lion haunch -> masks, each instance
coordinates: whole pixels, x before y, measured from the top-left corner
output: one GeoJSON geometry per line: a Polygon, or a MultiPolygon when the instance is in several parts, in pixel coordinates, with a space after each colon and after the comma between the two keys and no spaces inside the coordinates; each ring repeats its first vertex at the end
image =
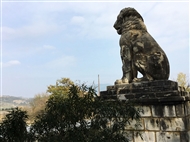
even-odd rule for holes
{"type": "Polygon", "coordinates": [[[169,62],[165,53],[152,36],[148,33],[142,17],[134,8],[125,8],[120,11],[120,12],[114,25],[114,27],[117,31],[117,33],[122,36],[121,37],[119,42],[120,46],[120,51],[122,63],[122,68],[123,74],[122,79],[115,82],[116,84],[127,83],[142,81],[157,80],[167,80],[169,77],[170,68],[169,67],[169,62]],[[139,72],[144,76],[141,78],[137,78],[137,73],[139,72]]]}

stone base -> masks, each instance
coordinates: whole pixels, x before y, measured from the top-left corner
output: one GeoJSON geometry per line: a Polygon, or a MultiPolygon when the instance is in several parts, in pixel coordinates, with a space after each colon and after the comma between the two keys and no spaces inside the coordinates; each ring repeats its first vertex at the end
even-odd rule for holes
{"type": "Polygon", "coordinates": [[[135,105],[137,108],[141,108],[145,111],[141,115],[140,121],[142,126],[135,130],[132,122],[126,129],[126,132],[130,134],[130,142],[190,142],[190,94],[183,89],[185,88],[178,87],[178,83],[173,81],[167,80],[160,80],[158,81],[147,81],[135,83],[107,86],[107,90],[100,92],[100,98],[107,100],[114,100],[118,99],[124,101],[133,101],[137,104],[135,105]],[[137,131],[142,134],[143,140],[136,134],[137,131]]]}
{"type": "Polygon", "coordinates": [[[184,88],[178,87],[178,86],[177,82],[172,81],[168,80],[159,80],[155,81],[145,81],[136,83],[124,84],[115,85],[111,86],[107,86],[107,90],[105,91],[100,92],[100,96],[104,99],[110,99],[129,100],[134,101],[140,103],[149,103],[147,104],[153,103],[151,104],[160,103],[178,103],[186,100],[190,100],[190,94],[183,89],[184,88]]]}

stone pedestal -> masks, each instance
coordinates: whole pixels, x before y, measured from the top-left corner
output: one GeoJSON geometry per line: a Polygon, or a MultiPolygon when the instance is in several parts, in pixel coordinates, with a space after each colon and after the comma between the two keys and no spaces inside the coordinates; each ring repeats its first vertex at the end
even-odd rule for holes
{"type": "Polygon", "coordinates": [[[131,142],[190,142],[190,94],[182,88],[178,86],[177,82],[175,82],[168,80],[160,80],[158,81],[152,81],[136,83],[116,85],[112,86],[107,86],[107,90],[100,93],[100,97],[109,100],[118,99],[123,101],[127,100],[135,102],[138,105],[135,107],[141,107],[145,111],[141,115],[141,120],[142,126],[135,130],[133,126],[125,128],[131,135],[131,142]],[[143,139],[136,135],[136,131],[140,131],[142,133],[143,139]]]}

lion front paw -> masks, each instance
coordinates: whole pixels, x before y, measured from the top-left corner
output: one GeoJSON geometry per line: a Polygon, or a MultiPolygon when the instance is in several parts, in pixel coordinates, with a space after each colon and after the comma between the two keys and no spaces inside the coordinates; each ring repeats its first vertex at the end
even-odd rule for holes
{"type": "Polygon", "coordinates": [[[122,81],[123,80],[119,79],[115,81],[115,85],[120,84],[122,84],[122,81]]]}
{"type": "Polygon", "coordinates": [[[122,83],[125,84],[129,84],[129,82],[127,78],[123,78],[125,79],[122,79],[122,83]]]}
{"type": "Polygon", "coordinates": [[[124,78],[126,79],[119,79],[115,81],[115,85],[120,84],[129,84],[128,79],[124,78]]]}

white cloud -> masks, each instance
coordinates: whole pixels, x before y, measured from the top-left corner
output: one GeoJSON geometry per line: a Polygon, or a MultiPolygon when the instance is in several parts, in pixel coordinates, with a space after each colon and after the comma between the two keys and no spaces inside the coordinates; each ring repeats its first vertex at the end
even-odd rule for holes
{"type": "Polygon", "coordinates": [[[1,63],[2,67],[8,67],[18,65],[22,64],[17,60],[12,60],[10,61],[9,61],[5,63],[1,63]]]}
{"type": "MultiPolygon", "coordinates": [[[[79,28],[81,29],[76,29],[79,31],[77,35],[77,36],[91,38],[111,38],[116,34],[117,34],[113,27],[113,25],[115,21],[117,16],[122,8],[127,7],[134,7],[143,17],[147,26],[148,30],[152,34],[158,36],[169,35],[169,36],[173,34],[179,33],[180,30],[183,31],[187,30],[186,25],[189,23],[183,19],[188,16],[188,10],[187,13],[178,9],[176,4],[172,3],[137,3],[139,4],[133,3],[86,3],[85,2],[84,7],[80,8],[81,4],[77,3],[78,4],[72,4],[77,6],[73,10],[71,6],[72,11],[78,12],[81,15],[83,15],[83,17],[73,17],[72,22],[73,23],[78,22],[80,25],[80,21],[83,25],[79,28]],[[180,26],[178,25],[184,25],[179,28],[178,29],[176,28],[180,26]],[[83,18],[85,18],[85,22],[84,23],[83,18]],[[175,29],[172,27],[176,27],[175,29]],[[181,23],[178,22],[181,21],[181,23]]],[[[185,3],[181,3],[179,7],[183,7],[185,3]]],[[[68,28],[72,29],[71,28],[75,29],[72,24],[72,26],[68,28]]]]}
{"type": "Polygon", "coordinates": [[[64,29],[64,27],[63,25],[59,26],[55,24],[51,24],[45,23],[47,21],[41,22],[38,21],[38,22],[30,24],[31,25],[25,25],[21,27],[17,28],[5,27],[7,26],[2,27],[2,36],[3,40],[7,40],[19,38],[39,38],[37,37],[45,35],[49,34],[52,34],[64,29]]]}
{"type": "Polygon", "coordinates": [[[183,33],[186,31],[188,31],[189,20],[188,9],[188,3],[186,6],[185,3],[175,3],[169,2],[167,3],[157,3],[154,7],[150,12],[146,13],[145,17],[144,18],[146,26],[147,24],[148,31],[149,31],[156,36],[161,36],[165,35],[170,36],[177,34],[183,33]],[[182,8],[183,6],[183,10],[179,10],[182,8]]]}

